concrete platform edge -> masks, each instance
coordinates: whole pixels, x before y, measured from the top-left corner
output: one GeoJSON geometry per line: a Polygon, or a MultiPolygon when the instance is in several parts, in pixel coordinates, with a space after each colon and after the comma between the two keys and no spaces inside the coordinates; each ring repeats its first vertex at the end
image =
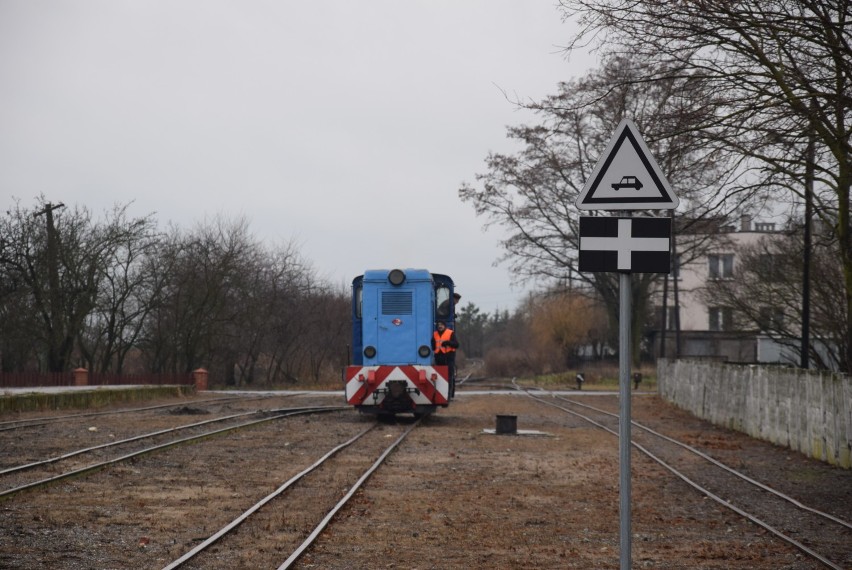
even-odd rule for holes
{"type": "Polygon", "coordinates": [[[190,385],[168,385],[164,386],[114,386],[88,387],[81,389],[69,389],[50,391],[40,388],[5,390],[0,395],[0,415],[10,413],[67,409],[94,409],[110,405],[189,395],[195,393],[195,387],[190,385]]]}

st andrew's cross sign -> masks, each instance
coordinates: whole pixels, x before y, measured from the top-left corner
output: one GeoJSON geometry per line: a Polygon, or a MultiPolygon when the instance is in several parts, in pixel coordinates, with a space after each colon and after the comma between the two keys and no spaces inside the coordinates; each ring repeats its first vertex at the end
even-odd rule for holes
{"type": "MultiPolygon", "coordinates": [[[[624,118],[617,128],[605,151],[577,199],[576,204],[582,210],[674,209],[680,203],[633,122],[624,118]]],[[[671,218],[601,217],[580,217],[580,246],[578,267],[580,272],[663,273],[669,273],[671,257],[671,218]]]]}
{"type": "Polygon", "coordinates": [[[671,259],[671,218],[633,217],[600,217],[582,216],[580,222],[579,272],[670,273],[671,259]]]}

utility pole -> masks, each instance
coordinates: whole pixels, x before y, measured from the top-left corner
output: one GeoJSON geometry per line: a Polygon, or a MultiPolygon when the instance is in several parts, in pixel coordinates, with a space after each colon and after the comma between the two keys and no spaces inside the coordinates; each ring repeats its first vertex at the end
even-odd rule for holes
{"type": "Polygon", "coordinates": [[[54,223],[53,211],[60,208],[64,208],[64,204],[60,203],[55,205],[48,202],[43,209],[33,214],[34,218],[42,215],[46,215],[48,277],[50,316],[50,328],[49,367],[51,371],[58,372],[65,364],[60,362],[59,348],[61,341],[62,330],[59,326],[61,311],[61,302],[58,261],[58,238],[54,223]]]}
{"type": "Polygon", "coordinates": [[[805,186],[805,198],[803,260],[802,317],[801,343],[800,354],[801,358],[800,365],[803,369],[809,369],[810,319],[810,271],[811,243],[812,239],[811,232],[811,221],[813,205],[813,190],[815,163],[815,134],[813,125],[811,125],[806,157],[805,186]]]}
{"type": "MultiPolygon", "coordinates": [[[[675,359],[680,359],[682,350],[681,339],[680,305],[679,292],[679,282],[680,260],[678,256],[676,239],[677,231],[673,231],[671,240],[672,246],[672,263],[675,270],[672,278],[674,301],[674,305],[673,309],[674,313],[675,345],[675,359]]],[[[675,225],[674,216],[674,210],[672,210],[672,224],[675,225]]]]}
{"type": "Polygon", "coordinates": [[[669,274],[665,274],[663,277],[663,298],[661,316],[661,330],[659,352],[659,358],[666,358],[666,337],[668,330],[667,324],[668,312],[667,314],[668,306],[668,294],[669,274]]]}

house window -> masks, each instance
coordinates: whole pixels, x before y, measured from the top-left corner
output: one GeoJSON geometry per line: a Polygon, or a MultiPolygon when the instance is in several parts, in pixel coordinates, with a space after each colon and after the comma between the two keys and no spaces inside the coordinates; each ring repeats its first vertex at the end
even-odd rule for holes
{"type": "Polygon", "coordinates": [[[674,307],[670,307],[667,311],[667,330],[676,330],[678,327],[677,311],[674,307]]]}
{"type": "Polygon", "coordinates": [[[760,307],[758,325],[761,331],[778,330],[782,328],[784,319],[784,314],[782,309],[775,307],[760,307]]]}
{"type": "Polygon", "coordinates": [[[729,307],[709,307],[709,330],[714,331],[728,331],[733,329],[733,310],[729,307]]]}
{"type": "Polygon", "coordinates": [[[784,266],[784,259],[782,255],[765,253],[759,255],[756,260],[756,265],[754,269],[762,280],[766,282],[782,282],[784,277],[782,274],[784,266]]]}
{"type": "Polygon", "coordinates": [[[733,278],[734,256],[733,254],[713,254],[708,255],[709,277],[711,279],[728,279],[733,278]]]}
{"type": "MultiPolygon", "coordinates": [[[[666,330],[671,331],[677,329],[676,315],[677,317],[677,311],[675,307],[669,306],[665,311],[665,315],[666,321],[663,327],[666,330]]],[[[657,312],[657,318],[656,322],[659,324],[663,324],[663,306],[658,306],[656,310],[657,312]]]]}

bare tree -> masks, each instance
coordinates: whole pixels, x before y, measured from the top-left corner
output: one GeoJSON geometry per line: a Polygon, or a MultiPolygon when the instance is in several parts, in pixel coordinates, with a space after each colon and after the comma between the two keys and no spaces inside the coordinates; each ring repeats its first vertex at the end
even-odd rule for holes
{"type": "Polygon", "coordinates": [[[148,270],[162,274],[162,280],[159,284],[141,342],[151,368],[158,372],[188,372],[198,367],[211,367],[228,339],[240,338],[233,330],[242,316],[241,305],[237,300],[245,294],[244,279],[261,255],[259,244],[251,237],[245,220],[229,221],[219,217],[211,223],[200,224],[185,235],[174,227],[161,243],[156,258],[151,260],[148,270]]]}
{"type": "MultiPolygon", "coordinates": [[[[720,198],[764,196],[786,201],[791,192],[801,198],[809,184],[814,188],[815,213],[835,235],[844,287],[844,315],[852,312],[852,225],[850,221],[850,186],[852,182],[852,82],[852,5],[846,0],[810,0],[743,2],[716,0],[673,2],[658,0],[625,3],[615,0],[560,0],[567,17],[578,17],[585,30],[574,39],[572,47],[599,40],[601,49],[609,53],[638,54],[652,61],[673,62],[685,72],[701,77],[719,97],[708,107],[712,113],[691,127],[700,143],[715,149],[734,166],[731,183],[720,188],[720,198]]],[[[852,323],[846,321],[845,352],[852,354],[852,323]]],[[[667,73],[648,75],[644,81],[670,80],[667,73]]]]}
{"type": "MultiPolygon", "coordinates": [[[[488,172],[477,176],[478,186],[464,184],[459,191],[461,199],[472,204],[477,214],[509,231],[509,237],[501,243],[505,253],[501,261],[507,261],[514,275],[521,279],[541,279],[581,283],[593,290],[607,306],[612,324],[618,319],[618,276],[613,273],[579,273],[577,269],[579,217],[575,204],[577,196],[621,119],[630,116],[642,132],[652,152],[683,202],[697,217],[717,205],[712,198],[726,171],[719,163],[720,159],[714,150],[705,151],[687,134],[695,123],[705,120],[707,102],[715,98],[701,79],[666,65],[665,70],[651,69],[641,58],[613,57],[605,60],[603,68],[584,78],[561,84],[558,93],[539,103],[528,105],[542,119],[538,125],[509,128],[508,135],[524,147],[514,155],[490,154],[486,161],[488,172]],[[665,75],[669,80],[645,84],[641,79],[653,74],[665,75]]],[[[634,356],[639,356],[640,333],[649,313],[648,293],[658,276],[652,274],[635,274],[632,279],[634,356]]]]}
{"type": "Polygon", "coordinates": [[[599,352],[600,348],[612,340],[612,331],[608,329],[605,309],[598,300],[576,289],[560,291],[556,290],[537,296],[526,310],[530,313],[529,324],[530,332],[537,341],[537,346],[550,347],[556,358],[556,371],[560,371],[572,366],[576,366],[585,353],[599,352]]]}
{"type": "Polygon", "coordinates": [[[239,384],[336,378],[343,365],[349,322],[349,297],[320,279],[292,242],[270,250],[251,235],[247,221],[217,218],[186,231],[173,226],[161,235],[152,216],[134,219],[127,216],[127,206],[117,206],[96,223],[86,209],[49,204],[43,197],[33,211],[18,205],[0,220],[0,319],[0,369],[7,371],[37,368],[66,372],[74,363],[99,372],[141,371],[183,373],[202,366],[211,369],[214,379],[239,384]]]}
{"type": "Polygon", "coordinates": [[[144,262],[153,250],[158,238],[153,217],[147,217],[128,221],[125,206],[115,208],[111,215],[111,223],[117,227],[125,228],[123,232],[116,232],[114,246],[105,253],[97,297],[95,305],[87,316],[79,342],[81,356],[90,371],[122,373],[128,353],[133,349],[147,315],[151,308],[150,298],[153,276],[144,268],[144,262]]]}
{"type": "MultiPolygon", "coordinates": [[[[34,300],[25,282],[12,265],[4,262],[0,264],[0,321],[3,325],[0,329],[0,371],[9,372],[25,370],[40,361],[40,341],[42,337],[41,324],[34,304],[34,300]]],[[[0,243],[0,258],[14,258],[18,254],[11,245],[4,241],[0,243]]]]}
{"type": "Polygon", "coordinates": [[[310,292],[304,315],[307,326],[303,336],[305,343],[303,348],[307,361],[311,380],[318,382],[325,378],[339,378],[339,371],[343,369],[347,359],[344,348],[350,335],[350,319],[351,301],[347,294],[323,285],[310,292]]]}
{"type": "MultiPolygon", "coordinates": [[[[733,309],[738,329],[759,331],[786,348],[788,354],[800,357],[801,343],[802,254],[803,247],[800,223],[792,224],[787,232],[767,235],[754,244],[742,247],[738,254],[740,261],[736,280],[722,279],[709,281],[701,295],[708,302],[733,309]]],[[[815,303],[811,321],[812,333],[808,349],[810,360],[819,368],[846,369],[849,365],[844,338],[848,316],[843,311],[844,288],[836,286],[843,281],[837,260],[837,243],[827,238],[831,233],[819,226],[818,239],[812,253],[812,263],[819,278],[813,282],[812,293],[815,303]]]]}
{"type": "Polygon", "coordinates": [[[332,292],[329,286],[317,278],[309,262],[300,255],[296,244],[291,242],[263,251],[263,257],[253,267],[250,282],[246,282],[246,294],[237,301],[242,317],[236,330],[243,338],[231,344],[238,350],[234,380],[237,384],[259,381],[267,383],[297,382],[306,378],[316,382],[327,371],[327,367],[337,367],[332,377],[337,378],[336,370],[342,369],[345,340],[349,319],[348,298],[332,292]],[[330,362],[337,355],[337,361],[330,362]]]}
{"type": "MultiPolygon", "coordinates": [[[[7,330],[10,335],[30,334],[22,338],[32,346],[26,355],[16,350],[16,366],[27,366],[30,358],[35,358],[39,366],[51,371],[61,372],[69,369],[87,320],[96,306],[104,278],[109,273],[116,251],[131,240],[139,228],[148,224],[146,220],[127,220],[123,208],[117,208],[101,222],[95,222],[87,209],[48,203],[42,196],[35,210],[28,210],[17,204],[2,221],[2,247],[0,263],[7,282],[3,302],[17,305],[4,307],[4,312],[17,313],[9,322],[17,322],[22,328],[7,330]]],[[[6,347],[15,347],[15,341],[9,340],[6,347]]]]}
{"type": "Polygon", "coordinates": [[[301,257],[292,243],[273,251],[271,260],[275,269],[273,274],[274,279],[269,282],[268,301],[273,309],[269,314],[269,334],[265,340],[264,347],[268,362],[266,369],[266,375],[269,381],[295,383],[309,375],[309,359],[304,349],[311,325],[313,303],[312,294],[319,286],[313,270],[309,263],[301,257]]]}

